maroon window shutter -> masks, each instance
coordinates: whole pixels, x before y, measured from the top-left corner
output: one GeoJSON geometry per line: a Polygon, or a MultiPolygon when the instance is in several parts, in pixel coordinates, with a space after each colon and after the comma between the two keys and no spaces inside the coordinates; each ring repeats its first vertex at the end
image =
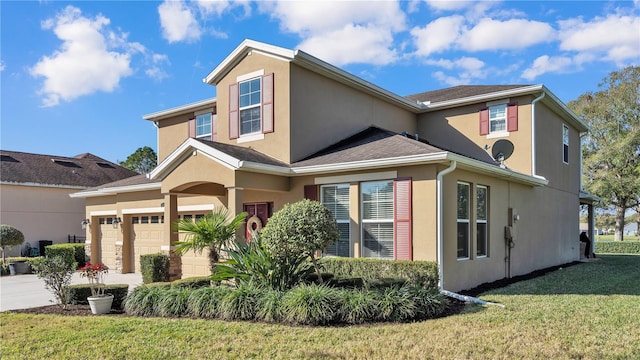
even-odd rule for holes
{"type": "Polygon", "coordinates": [[[397,260],[412,260],[412,180],[410,179],[396,179],[394,182],[394,258],[397,260]]]}
{"type": "Polygon", "coordinates": [[[479,115],[479,123],[480,135],[488,135],[489,133],[489,108],[485,108],[480,110],[479,115]]]}
{"type": "Polygon", "coordinates": [[[237,139],[239,136],[239,102],[238,83],[234,83],[229,85],[229,139],[237,139]]]}
{"type": "Polygon", "coordinates": [[[217,114],[212,114],[211,129],[212,132],[211,136],[211,140],[213,141],[217,141],[217,114]]]}
{"type": "Polygon", "coordinates": [[[518,129],[518,105],[513,103],[507,105],[507,131],[511,132],[513,131],[517,131],[518,129]]]}
{"type": "Polygon", "coordinates": [[[304,188],[304,198],[307,199],[317,201],[319,200],[318,193],[318,185],[305,185],[304,188]]]}
{"type": "Polygon", "coordinates": [[[262,133],[270,133],[274,131],[274,74],[273,73],[262,76],[262,133]]]}
{"type": "Polygon", "coordinates": [[[189,137],[191,138],[195,138],[196,136],[196,119],[194,118],[190,118],[188,124],[189,137]]]}

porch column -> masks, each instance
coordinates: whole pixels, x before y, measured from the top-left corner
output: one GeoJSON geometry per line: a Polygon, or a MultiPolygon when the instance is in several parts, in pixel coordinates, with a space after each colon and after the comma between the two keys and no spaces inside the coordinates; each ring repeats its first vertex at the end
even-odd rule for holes
{"type": "Polygon", "coordinates": [[[89,256],[90,262],[94,264],[100,262],[100,241],[98,241],[100,234],[100,230],[99,217],[95,216],[90,217],[90,223],[88,224],[90,237],[89,239],[85,241],[85,251],[87,256],[89,256]]]}
{"type": "Polygon", "coordinates": [[[178,210],[177,195],[168,193],[170,194],[164,194],[164,208],[163,243],[161,246],[161,252],[169,256],[169,280],[172,281],[180,279],[182,275],[181,262],[181,257],[175,253],[175,244],[178,240],[178,234],[176,229],[174,229],[174,224],[178,219],[178,210]]]}
{"type": "MultiPolygon", "coordinates": [[[[243,188],[239,187],[227,187],[227,208],[231,216],[235,217],[237,215],[243,212],[243,188]]],[[[244,236],[242,226],[236,232],[236,238],[240,239],[244,236]]]]}
{"type": "Polygon", "coordinates": [[[593,203],[589,203],[587,204],[588,214],[587,213],[588,231],[589,231],[588,235],[591,241],[591,247],[590,254],[596,253],[595,252],[595,223],[594,218],[593,203]]]}

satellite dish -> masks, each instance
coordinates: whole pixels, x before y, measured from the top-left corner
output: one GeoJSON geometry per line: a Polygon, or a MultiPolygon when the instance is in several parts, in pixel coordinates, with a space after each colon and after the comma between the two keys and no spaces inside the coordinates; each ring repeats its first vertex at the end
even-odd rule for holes
{"type": "Polygon", "coordinates": [[[492,155],[494,159],[502,164],[506,160],[512,155],[514,150],[514,146],[512,142],[508,140],[504,139],[500,139],[493,144],[492,149],[492,155]]]}

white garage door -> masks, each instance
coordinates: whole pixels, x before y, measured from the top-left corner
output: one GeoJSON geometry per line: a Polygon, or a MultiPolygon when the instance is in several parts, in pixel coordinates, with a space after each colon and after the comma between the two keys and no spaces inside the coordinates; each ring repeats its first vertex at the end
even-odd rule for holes
{"type": "MultiPolygon", "coordinates": [[[[185,253],[182,257],[182,278],[185,278],[199,276],[207,276],[211,274],[209,267],[208,250],[204,249],[201,254],[197,254],[192,251],[185,253]]],[[[182,214],[180,218],[191,219],[198,219],[204,216],[203,214],[182,214]]],[[[186,235],[180,233],[179,238],[180,242],[184,240],[186,235]]]]}
{"type": "Polygon", "coordinates": [[[132,272],[141,273],[140,260],[140,255],[153,254],[161,252],[161,246],[163,241],[164,221],[164,216],[160,214],[148,214],[142,215],[132,216],[131,238],[133,251],[134,265],[132,272]]]}
{"type": "Polygon", "coordinates": [[[115,246],[117,238],[117,232],[119,228],[114,228],[113,223],[113,217],[104,217],[99,219],[100,231],[100,261],[112,270],[116,270],[116,248],[115,246]]]}

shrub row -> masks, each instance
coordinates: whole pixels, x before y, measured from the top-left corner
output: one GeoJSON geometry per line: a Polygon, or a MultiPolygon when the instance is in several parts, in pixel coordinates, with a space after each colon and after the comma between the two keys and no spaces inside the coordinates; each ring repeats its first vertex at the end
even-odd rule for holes
{"type": "Polygon", "coordinates": [[[142,276],[144,284],[159,282],[165,282],[169,281],[169,259],[168,255],[159,253],[155,254],[140,255],[140,263],[142,276]]]}
{"type": "Polygon", "coordinates": [[[45,252],[47,257],[61,256],[66,259],[69,263],[76,262],[78,267],[84,266],[86,262],[85,257],[86,256],[84,244],[78,243],[70,243],[68,244],[58,244],[50,245],[46,246],[45,252]]]}
{"type": "MultiPolygon", "coordinates": [[[[121,309],[125,298],[127,297],[129,285],[127,284],[107,284],[105,287],[105,293],[115,295],[112,304],[112,309],[121,309]]],[[[76,285],[67,286],[70,292],[70,304],[77,304],[88,305],[87,297],[91,296],[91,289],[89,284],[80,284],[76,285]]]]}
{"type": "Polygon", "coordinates": [[[423,286],[435,290],[437,289],[438,277],[438,270],[436,262],[422,261],[412,261],[384,260],[361,258],[347,258],[329,257],[322,259],[321,265],[324,271],[334,274],[335,278],[360,277],[366,282],[387,278],[404,279],[409,283],[423,286]]]}
{"type": "Polygon", "coordinates": [[[38,261],[41,257],[7,257],[6,262],[0,258],[0,275],[2,276],[9,275],[10,273],[9,263],[16,262],[26,262],[30,267],[34,263],[38,261]]]}
{"type": "Polygon", "coordinates": [[[154,286],[142,286],[135,289],[126,299],[124,307],[128,314],[138,316],[159,316],[168,317],[181,316],[203,318],[215,318],[227,320],[244,320],[274,322],[298,325],[314,325],[357,324],[373,322],[384,322],[413,321],[437,317],[443,314],[447,306],[447,301],[441,294],[423,286],[411,285],[374,290],[368,289],[340,289],[314,284],[297,286],[287,291],[268,289],[247,284],[234,288],[222,286],[195,288],[189,288],[154,286]]]}
{"type": "Polygon", "coordinates": [[[177,280],[170,282],[162,281],[164,282],[156,282],[145,284],[144,287],[151,287],[174,288],[183,288],[192,289],[206,287],[211,287],[211,281],[209,276],[201,276],[199,277],[193,277],[177,280]]]}
{"type": "Polygon", "coordinates": [[[595,252],[598,253],[625,254],[640,254],[640,241],[595,241],[595,252]]]}

